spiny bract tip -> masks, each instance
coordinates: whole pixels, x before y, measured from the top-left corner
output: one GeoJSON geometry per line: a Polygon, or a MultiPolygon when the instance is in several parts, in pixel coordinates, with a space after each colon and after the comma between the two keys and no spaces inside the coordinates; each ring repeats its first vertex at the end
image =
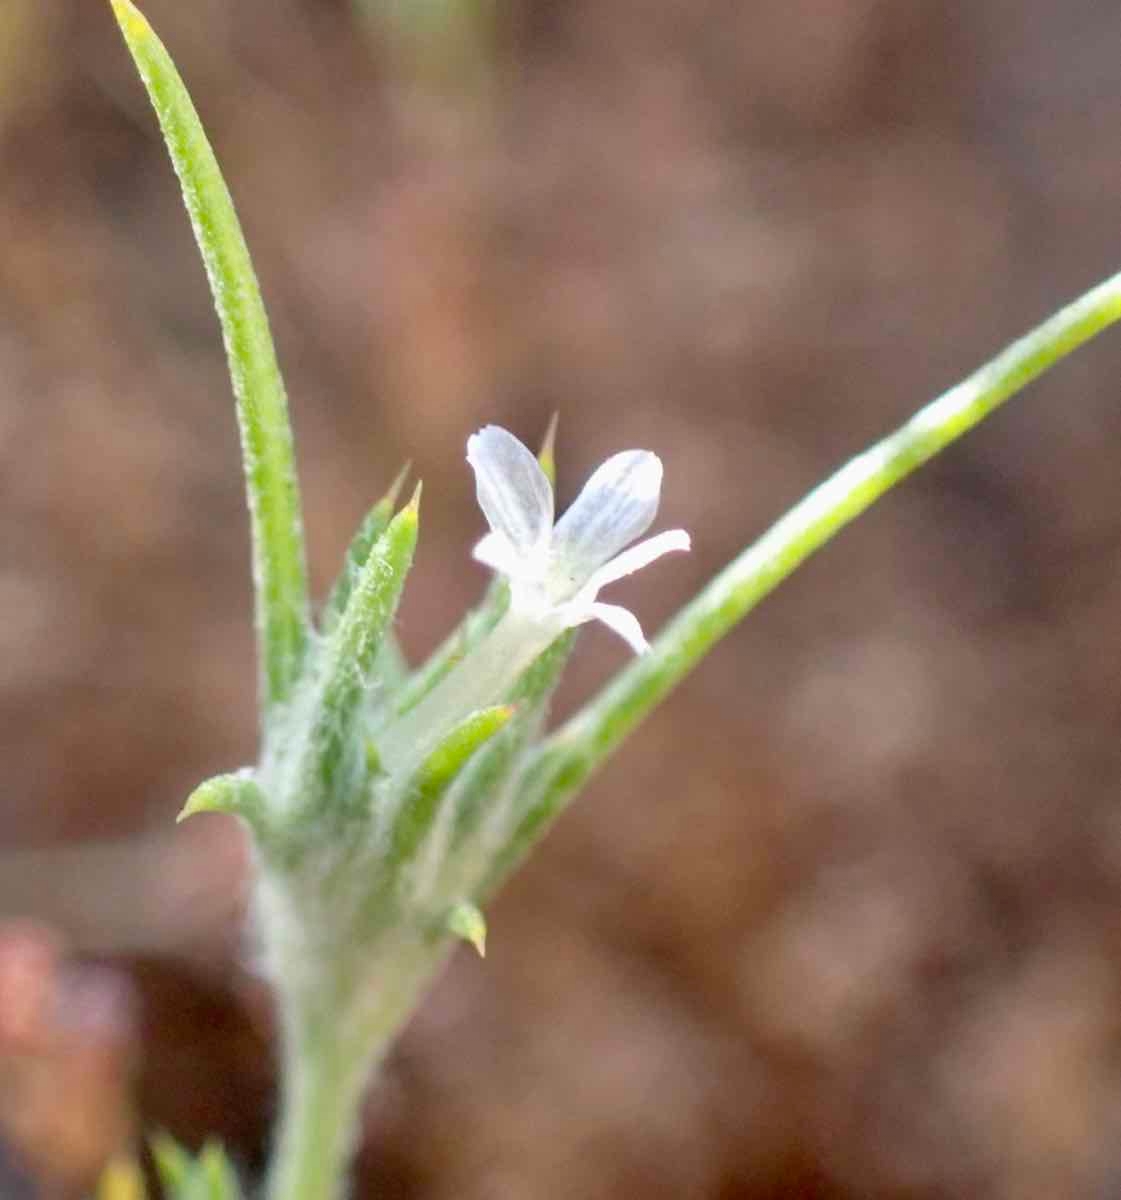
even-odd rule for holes
{"type": "Polygon", "coordinates": [[[385,496],[385,501],[390,508],[394,507],[412,468],[412,460],[407,460],[393,480],[385,496]]]}
{"type": "Polygon", "coordinates": [[[146,19],[130,0],[110,0],[117,21],[122,30],[129,39],[145,35],[152,31],[146,19]]]}

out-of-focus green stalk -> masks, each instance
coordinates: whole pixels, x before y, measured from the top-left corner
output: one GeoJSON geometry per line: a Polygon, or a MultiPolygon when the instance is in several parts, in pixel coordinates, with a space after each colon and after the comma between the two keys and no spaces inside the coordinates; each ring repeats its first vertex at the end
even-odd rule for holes
{"type": "Polygon", "coordinates": [[[449,90],[462,96],[479,90],[494,72],[498,26],[503,11],[495,0],[351,0],[358,19],[388,51],[399,72],[409,81],[437,90],[449,90]]]}
{"type": "Polygon", "coordinates": [[[542,745],[531,768],[521,835],[511,849],[507,867],[521,857],[559,809],[638,724],[723,636],[814,552],[904,478],[971,429],[1037,377],[1121,317],[1121,273],[1104,282],[1011,345],[989,363],[920,410],[905,425],[846,464],[801,501],[713,579],[661,632],[646,655],[640,656],[542,745]]]}
{"type": "Polygon", "coordinates": [[[205,267],[222,329],[236,401],[251,518],[261,701],[264,710],[287,699],[300,672],[308,640],[308,600],[301,512],[285,391],[256,277],[231,198],[189,95],[167,51],[131,0],[111,0],[113,11],[154,108],[177,175],[205,267]]]}

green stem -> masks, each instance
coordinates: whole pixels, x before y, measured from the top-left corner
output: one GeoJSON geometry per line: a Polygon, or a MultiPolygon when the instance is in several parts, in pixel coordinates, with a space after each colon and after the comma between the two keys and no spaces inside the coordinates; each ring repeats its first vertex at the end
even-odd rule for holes
{"type": "MultiPolygon", "coordinates": [[[[336,1200],[345,1193],[346,1174],[359,1137],[361,1107],[368,1085],[394,1037],[415,1007],[418,996],[444,963],[452,941],[451,937],[394,936],[378,946],[356,936],[346,941],[347,953],[321,965],[293,962],[273,970],[285,1027],[281,1109],[277,1138],[268,1173],[267,1200],[336,1200]]],[[[305,933],[322,933],[319,920],[315,928],[301,932],[294,943],[306,942],[305,933]]]]}
{"type": "Polygon", "coordinates": [[[345,1174],[358,1131],[358,1117],[368,1069],[367,1056],[347,1054],[331,1027],[324,1022],[318,1029],[297,1032],[290,1047],[283,1079],[283,1111],[269,1185],[269,1200],[335,1200],[343,1194],[345,1174]]]}
{"type": "Polygon", "coordinates": [[[536,758],[527,785],[525,826],[503,869],[521,857],[564,803],[707,652],[808,557],[897,484],[1072,351],[1121,318],[1121,277],[1118,273],[1015,342],[985,366],[922,409],[902,427],[849,462],[809,494],[721,572],[662,631],[648,653],[636,659],[543,745],[536,758]]]}

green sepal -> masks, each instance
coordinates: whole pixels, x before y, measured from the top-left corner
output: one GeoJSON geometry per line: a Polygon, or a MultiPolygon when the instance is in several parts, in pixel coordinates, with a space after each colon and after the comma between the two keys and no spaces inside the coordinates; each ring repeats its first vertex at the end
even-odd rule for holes
{"type": "Polygon", "coordinates": [[[345,610],[348,601],[376,542],[386,530],[393,515],[397,500],[411,468],[411,463],[407,463],[397,475],[386,494],[369,510],[352,538],[341,568],[323,610],[321,626],[325,634],[330,634],[337,625],[345,610]]]}
{"type": "Polygon", "coordinates": [[[478,748],[506,725],[515,712],[512,705],[496,705],[473,713],[451,731],[443,741],[431,752],[417,772],[416,787],[427,792],[443,792],[478,748]]]}
{"type": "Polygon", "coordinates": [[[241,817],[252,825],[257,824],[265,811],[266,801],[265,795],[255,780],[252,769],[247,768],[240,771],[210,778],[198,786],[190,795],[176,819],[177,823],[193,815],[203,812],[223,812],[241,817]]]}
{"type": "Polygon", "coordinates": [[[577,630],[569,630],[560,636],[544,651],[519,680],[511,696],[511,703],[517,709],[515,719],[472,760],[456,781],[452,800],[454,811],[452,830],[452,847],[458,847],[474,832],[483,811],[500,803],[500,794],[511,782],[526,746],[543,724],[550,699],[567,662],[577,635],[577,630]]]}
{"type": "Polygon", "coordinates": [[[463,901],[454,906],[447,915],[444,926],[448,932],[473,946],[480,958],[485,958],[486,950],[487,926],[485,916],[474,903],[463,901]]]}
{"type": "Polygon", "coordinates": [[[414,556],[418,533],[420,488],[419,484],[412,499],[392,520],[374,544],[353,584],[345,610],[321,651],[321,674],[315,685],[319,691],[311,724],[304,765],[306,792],[309,803],[315,803],[318,797],[360,793],[347,768],[364,766],[365,755],[354,755],[355,748],[365,746],[357,732],[369,684],[375,676],[375,665],[394,615],[414,556]]]}
{"type": "Polygon", "coordinates": [[[499,705],[477,711],[456,726],[422,763],[406,792],[393,824],[390,842],[391,860],[398,865],[410,859],[435,819],[442,800],[456,778],[479,749],[507,725],[515,711],[512,705],[499,705]]]}

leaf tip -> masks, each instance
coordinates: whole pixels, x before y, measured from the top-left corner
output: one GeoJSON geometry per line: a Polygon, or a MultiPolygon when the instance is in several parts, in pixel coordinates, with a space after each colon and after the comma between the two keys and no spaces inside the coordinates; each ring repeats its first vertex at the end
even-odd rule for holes
{"type": "Polygon", "coordinates": [[[143,15],[130,0],[110,0],[114,15],[125,37],[130,41],[151,34],[151,27],[143,15]]]}
{"type": "Polygon", "coordinates": [[[203,782],[190,795],[176,819],[177,824],[198,813],[207,812],[222,812],[237,815],[248,819],[259,813],[262,798],[260,790],[247,771],[214,777],[203,782]]]}
{"type": "Polygon", "coordinates": [[[551,417],[538,454],[538,463],[551,484],[555,487],[556,479],[555,445],[559,414],[556,410],[551,417]]]}
{"type": "Polygon", "coordinates": [[[130,1155],[118,1155],[113,1157],[105,1167],[97,1186],[96,1200],[145,1200],[146,1192],[143,1174],[135,1158],[130,1155]]]}
{"type": "Polygon", "coordinates": [[[474,948],[481,958],[485,958],[487,930],[485,917],[476,905],[465,901],[456,905],[447,916],[446,926],[449,932],[467,942],[474,948]]]}
{"type": "Polygon", "coordinates": [[[405,484],[412,467],[412,461],[408,460],[397,473],[385,495],[383,503],[386,503],[391,510],[395,507],[398,498],[405,484]]]}
{"type": "Polygon", "coordinates": [[[408,503],[402,511],[402,514],[409,514],[416,520],[419,515],[419,509],[423,486],[423,481],[418,481],[411,497],[408,503]]]}

